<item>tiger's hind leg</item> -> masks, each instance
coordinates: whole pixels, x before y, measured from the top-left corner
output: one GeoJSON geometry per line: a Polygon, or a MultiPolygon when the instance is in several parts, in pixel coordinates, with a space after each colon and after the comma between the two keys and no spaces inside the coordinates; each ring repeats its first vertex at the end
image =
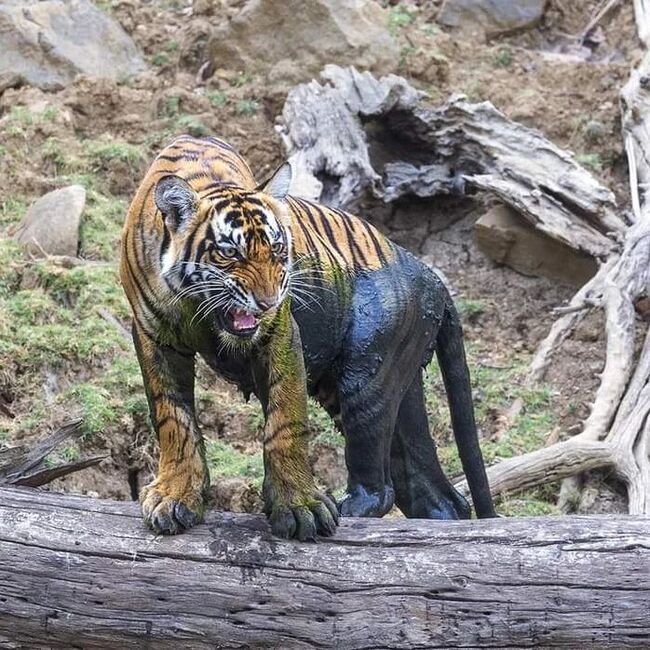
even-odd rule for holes
{"type": "Polygon", "coordinates": [[[470,506],[463,496],[454,488],[442,470],[437,455],[435,444],[430,434],[426,412],[421,370],[414,379],[405,394],[400,405],[392,439],[390,464],[392,481],[395,490],[396,504],[407,517],[416,518],[451,519],[465,519],[470,517],[470,506]]]}
{"type": "Polygon", "coordinates": [[[348,482],[346,494],[339,503],[339,510],[343,516],[366,517],[382,517],[394,506],[394,494],[390,474],[390,442],[397,414],[397,407],[392,399],[386,399],[393,394],[365,376],[354,374],[338,385],[341,411],[341,423],[345,438],[345,456],[348,473],[348,482]]]}

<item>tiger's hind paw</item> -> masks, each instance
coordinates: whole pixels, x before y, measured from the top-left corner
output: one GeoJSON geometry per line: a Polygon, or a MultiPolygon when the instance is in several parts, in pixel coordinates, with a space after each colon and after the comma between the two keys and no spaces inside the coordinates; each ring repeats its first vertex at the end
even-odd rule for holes
{"type": "Polygon", "coordinates": [[[158,534],[174,535],[192,527],[203,520],[203,505],[202,498],[183,499],[165,495],[161,489],[149,486],[144,488],[141,497],[142,512],[146,525],[158,534]]]}
{"type": "Polygon", "coordinates": [[[382,517],[392,509],[395,497],[393,488],[390,486],[386,486],[381,490],[377,492],[373,492],[365,489],[361,484],[348,488],[348,491],[341,500],[338,506],[341,516],[348,517],[382,517]]]}

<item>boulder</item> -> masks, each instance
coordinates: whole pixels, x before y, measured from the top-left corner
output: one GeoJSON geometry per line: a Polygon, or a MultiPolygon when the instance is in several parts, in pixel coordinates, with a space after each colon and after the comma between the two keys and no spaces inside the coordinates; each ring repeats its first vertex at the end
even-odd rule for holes
{"type": "Polygon", "coordinates": [[[46,89],[61,87],[71,82],[78,73],[119,80],[141,72],[145,69],[145,63],[134,43],[118,23],[87,0],[1,0],[0,5],[0,77],[10,74],[17,76],[29,84],[46,89]]]}
{"type": "Polygon", "coordinates": [[[81,185],[72,185],[46,193],[31,205],[13,237],[23,244],[28,251],[35,256],[54,255],[76,256],[78,248],[80,219],[85,205],[86,191],[81,185]]]}
{"type": "Polygon", "coordinates": [[[545,277],[575,286],[581,286],[595,274],[598,268],[596,260],[569,247],[560,242],[545,235],[531,226],[511,208],[501,205],[492,209],[477,220],[474,229],[474,236],[478,246],[487,256],[497,263],[505,265],[525,275],[545,277]]]}
{"type": "Polygon", "coordinates": [[[449,27],[470,30],[482,30],[491,35],[511,33],[535,26],[543,16],[548,0],[445,0],[437,17],[438,22],[449,27]]]}
{"type": "Polygon", "coordinates": [[[387,30],[388,13],[372,0],[286,0],[280,3],[273,0],[249,0],[230,21],[216,29],[208,44],[207,51],[215,67],[267,74],[272,69],[284,79],[288,70],[295,81],[313,76],[327,63],[353,64],[360,68],[368,68],[379,71],[392,71],[399,61],[399,48],[387,30]]]}

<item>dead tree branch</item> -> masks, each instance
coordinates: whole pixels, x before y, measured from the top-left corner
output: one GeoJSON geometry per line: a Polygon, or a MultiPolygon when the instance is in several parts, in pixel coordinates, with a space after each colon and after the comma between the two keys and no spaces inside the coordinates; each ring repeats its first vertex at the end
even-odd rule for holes
{"type": "Polygon", "coordinates": [[[56,465],[48,458],[49,454],[65,442],[78,437],[81,431],[81,420],[76,420],[67,424],[34,445],[14,447],[0,450],[0,485],[8,484],[37,487],[72,473],[100,463],[107,456],[100,456],[56,465]]]}

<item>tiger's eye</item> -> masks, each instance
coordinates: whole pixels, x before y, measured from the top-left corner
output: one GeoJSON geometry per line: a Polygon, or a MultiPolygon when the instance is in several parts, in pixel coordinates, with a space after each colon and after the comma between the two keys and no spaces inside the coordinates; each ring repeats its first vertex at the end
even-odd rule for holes
{"type": "Polygon", "coordinates": [[[234,258],[237,254],[237,249],[234,247],[230,246],[226,246],[219,249],[221,255],[227,258],[234,258]]]}

